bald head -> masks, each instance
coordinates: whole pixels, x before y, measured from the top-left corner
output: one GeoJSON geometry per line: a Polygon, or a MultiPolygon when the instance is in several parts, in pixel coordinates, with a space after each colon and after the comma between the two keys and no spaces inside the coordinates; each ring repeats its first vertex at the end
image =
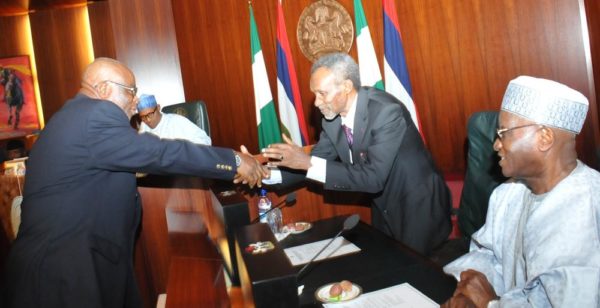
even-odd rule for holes
{"type": "Polygon", "coordinates": [[[88,66],[85,70],[82,77],[82,82],[92,85],[96,85],[100,82],[107,80],[123,83],[128,79],[134,79],[133,74],[127,67],[117,60],[109,58],[98,58],[88,65],[88,66]]]}
{"type": "Polygon", "coordinates": [[[113,102],[125,112],[130,119],[135,112],[135,106],[137,102],[135,95],[137,90],[135,81],[135,77],[129,68],[117,60],[109,58],[98,58],[87,66],[82,76],[80,93],[90,97],[113,102]]]}

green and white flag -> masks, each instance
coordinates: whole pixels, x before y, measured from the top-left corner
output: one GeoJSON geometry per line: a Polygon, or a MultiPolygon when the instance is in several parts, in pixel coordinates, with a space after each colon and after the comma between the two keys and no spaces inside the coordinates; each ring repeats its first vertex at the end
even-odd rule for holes
{"type": "Polygon", "coordinates": [[[250,14],[250,35],[251,39],[252,69],[255,101],[258,130],[259,148],[266,148],[269,144],[282,142],[278,120],[276,114],[275,106],[269,84],[266,68],[256,24],[252,8],[252,6],[249,6],[250,14]]]}
{"type": "Polygon", "coordinates": [[[358,55],[358,60],[361,82],[365,86],[372,86],[383,90],[384,88],[383,82],[373,44],[363,8],[361,0],[354,0],[356,32],[356,39],[358,55]]]}

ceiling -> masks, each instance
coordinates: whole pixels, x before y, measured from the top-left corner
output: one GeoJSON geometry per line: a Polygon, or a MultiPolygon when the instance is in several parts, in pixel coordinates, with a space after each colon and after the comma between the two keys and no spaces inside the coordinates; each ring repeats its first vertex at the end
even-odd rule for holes
{"type": "Polygon", "coordinates": [[[84,4],[88,2],[94,2],[89,0],[0,0],[0,16],[5,16],[26,14],[30,11],[41,10],[53,8],[67,7],[84,4]]]}

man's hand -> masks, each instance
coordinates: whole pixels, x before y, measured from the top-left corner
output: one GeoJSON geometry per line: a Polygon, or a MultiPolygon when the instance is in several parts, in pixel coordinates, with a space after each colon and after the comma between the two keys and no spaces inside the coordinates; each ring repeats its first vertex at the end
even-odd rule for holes
{"type": "Polygon", "coordinates": [[[469,269],[470,270],[463,271],[460,275],[460,280],[457,285],[453,298],[461,296],[465,297],[475,304],[475,307],[487,307],[489,301],[496,299],[498,299],[498,297],[485,275],[477,271],[469,269]]]}
{"type": "Polygon", "coordinates": [[[302,148],[292,142],[293,141],[284,134],[281,135],[286,143],[274,144],[269,145],[269,147],[262,150],[262,154],[264,157],[273,159],[267,163],[269,167],[277,167],[281,166],[301,170],[307,170],[311,167],[310,156],[306,154],[302,148]]]}
{"type": "Polygon", "coordinates": [[[241,157],[241,163],[234,178],[234,183],[239,183],[248,184],[251,189],[256,185],[261,188],[262,180],[264,178],[268,178],[270,175],[270,171],[251,155],[248,151],[244,145],[240,146],[241,152],[235,152],[241,157]]]}
{"type": "Polygon", "coordinates": [[[477,308],[473,302],[462,294],[458,294],[449,299],[443,304],[439,307],[444,308],[477,308]]]}

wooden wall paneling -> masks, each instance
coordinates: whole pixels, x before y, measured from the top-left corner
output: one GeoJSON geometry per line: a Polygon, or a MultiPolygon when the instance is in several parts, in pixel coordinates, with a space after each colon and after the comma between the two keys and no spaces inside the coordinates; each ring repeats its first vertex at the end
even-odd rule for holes
{"type": "MultiPolygon", "coordinates": [[[[212,123],[217,123],[213,140],[215,145],[238,148],[241,143],[247,145],[252,152],[258,151],[258,141],[256,125],[250,53],[248,2],[231,0],[221,1],[219,6],[212,5],[209,1],[173,0],[173,14],[178,17],[175,21],[184,84],[187,100],[204,99],[207,103],[212,123]],[[245,120],[240,123],[240,116],[245,120]]],[[[317,140],[320,129],[320,113],[313,105],[314,97],[309,88],[310,68],[312,64],[300,51],[296,36],[297,23],[303,9],[314,1],[302,0],[300,1],[284,1],[283,6],[290,46],[298,76],[304,111],[312,144],[317,140]]],[[[276,1],[253,1],[253,7],[267,69],[271,91],[275,100],[277,96],[276,77],[276,1]]],[[[381,3],[373,4],[365,11],[368,21],[380,20],[381,3]]],[[[352,0],[340,2],[353,17],[352,0]]],[[[373,34],[374,39],[382,40],[382,31],[373,34]]],[[[376,48],[376,52],[383,52],[381,43],[376,48]]],[[[350,53],[356,57],[356,51],[354,46],[350,53]]],[[[379,65],[383,65],[382,58],[379,65]]]]}
{"type": "MultiPolygon", "coordinates": [[[[558,80],[589,94],[586,75],[577,0],[541,1],[437,1],[433,0],[419,1],[397,1],[398,15],[416,104],[419,109],[428,145],[436,162],[443,172],[464,172],[466,123],[472,113],[482,110],[498,110],[507,83],[518,75],[526,74],[558,80]]],[[[216,145],[233,147],[246,143],[254,153],[258,150],[254,114],[254,102],[249,58],[248,19],[247,4],[242,1],[224,0],[218,8],[207,3],[187,0],[173,0],[173,10],[177,17],[176,28],[186,92],[189,97],[207,99],[212,122],[217,124],[214,141],[216,145]]],[[[305,114],[309,122],[310,141],[315,142],[320,128],[319,113],[313,106],[314,95],[309,91],[309,73],[311,64],[299,51],[296,36],[296,25],[302,10],[313,1],[284,1],[287,28],[299,80],[305,114]]],[[[272,92],[276,98],[275,45],[276,17],[274,4],[268,1],[254,1],[254,8],[272,92]]],[[[380,65],[383,61],[382,14],[380,1],[362,1],[380,65]]],[[[590,123],[580,138],[591,144],[597,143],[587,131],[593,127],[590,123]]],[[[591,148],[580,148],[582,158],[590,163],[591,148]]],[[[353,2],[349,0],[338,1],[353,15],[353,2]]],[[[356,57],[356,46],[349,53],[356,57]]]]}
{"type": "MultiPolygon", "coordinates": [[[[600,108],[598,108],[598,95],[600,92],[600,2],[592,0],[585,0],[583,4],[581,4],[581,0],[579,4],[584,6],[587,19],[587,23],[589,39],[590,57],[588,64],[588,70],[592,70],[594,92],[593,99],[589,99],[594,101],[590,105],[590,113],[593,109],[591,107],[595,107],[596,111],[595,113],[597,118],[600,118],[600,108]]],[[[596,145],[596,150],[597,160],[596,169],[600,170],[600,149],[597,142],[596,145]]],[[[593,115],[588,113],[588,117],[593,115]]],[[[595,131],[600,132],[597,128],[595,131]]],[[[598,119],[596,122],[600,122],[598,119]]]]}
{"type": "Polygon", "coordinates": [[[91,62],[93,55],[91,44],[86,7],[76,7],[78,8],[58,9],[37,11],[30,14],[31,29],[38,73],[38,79],[45,118],[46,122],[64,103],[68,99],[74,96],[80,87],[81,75],[87,65],[91,62]]]}
{"type": "MultiPolygon", "coordinates": [[[[577,0],[537,1],[486,1],[476,0],[464,1],[411,0],[396,2],[409,73],[411,78],[415,103],[420,111],[428,146],[437,164],[444,173],[464,173],[466,126],[467,120],[472,113],[483,110],[498,110],[508,82],[519,75],[526,74],[557,80],[567,84],[589,95],[589,91],[577,0]]],[[[223,0],[218,7],[202,1],[172,0],[180,56],[186,96],[194,99],[201,98],[207,101],[212,124],[216,123],[214,141],[216,145],[236,148],[241,144],[247,145],[252,153],[258,152],[249,49],[248,6],[245,1],[223,0]]],[[[300,51],[296,36],[296,26],[303,9],[314,2],[309,0],[283,2],[287,29],[312,142],[317,141],[320,130],[320,114],[313,105],[314,97],[309,88],[310,63],[300,51]]],[[[255,0],[254,10],[272,93],[276,98],[276,58],[275,54],[276,12],[274,1],[255,0]]],[[[383,34],[381,1],[362,1],[381,69],[383,63],[383,34]]],[[[590,165],[598,143],[594,137],[597,119],[590,118],[579,138],[580,156],[590,165]]],[[[317,204],[329,204],[311,190],[303,190],[298,197],[317,204]]],[[[355,13],[352,0],[339,0],[351,16],[355,13]]],[[[327,216],[331,208],[324,206],[319,208],[327,216]]],[[[355,44],[349,53],[356,58],[355,44]]]]}
{"type": "Polygon", "coordinates": [[[115,44],[116,58],[131,68],[135,75],[139,93],[154,94],[161,105],[165,106],[185,101],[178,53],[173,20],[174,18],[170,0],[131,0],[127,1],[109,1],[110,13],[115,44]]]}
{"type": "MultiPolygon", "coordinates": [[[[212,131],[211,137],[214,145],[238,148],[240,144],[246,144],[251,152],[256,152],[258,143],[252,81],[249,31],[249,11],[247,1],[224,0],[217,6],[207,1],[173,1],[173,12],[178,17],[175,21],[186,96],[189,100],[203,99],[206,103],[211,121],[212,131]]],[[[268,36],[263,25],[263,19],[258,17],[265,15],[261,5],[255,5],[254,9],[263,53],[270,55],[268,36]]],[[[274,66],[267,62],[267,69],[270,77],[274,72],[274,66]]],[[[275,84],[270,82],[272,91],[275,84]]]]}
{"type": "MultiPolygon", "coordinates": [[[[462,172],[464,168],[464,153],[462,140],[466,137],[466,121],[472,112],[489,109],[498,110],[508,81],[520,75],[525,74],[557,80],[573,87],[588,95],[587,76],[585,72],[584,52],[582,43],[577,0],[547,1],[477,1],[443,2],[431,1],[400,1],[398,11],[414,93],[416,103],[421,112],[425,135],[435,160],[444,172],[462,172]]],[[[580,145],[597,143],[589,132],[594,125],[586,124],[580,145]]],[[[590,164],[591,146],[580,149],[580,156],[590,164]]]]}
{"type": "Polygon", "coordinates": [[[110,9],[109,5],[107,1],[100,1],[98,2],[92,2],[88,4],[88,11],[94,54],[94,58],[103,57],[116,58],[115,41],[111,22],[110,9]]]}
{"type": "MultiPolygon", "coordinates": [[[[558,1],[552,4],[553,13],[548,10],[538,10],[543,12],[541,20],[547,26],[542,29],[540,35],[546,39],[541,50],[548,53],[547,61],[541,64],[551,68],[551,73],[547,75],[535,72],[541,77],[552,79],[563,83],[581,92],[590,99],[591,103],[583,130],[577,138],[577,148],[580,159],[592,166],[597,166],[596,152],[600,143],[600,135],[592,73],[587,61],[589,51],[584,42],[584,34],[587,30],[582,29],[582,18],[585,19],[585,11],[582,4],[579,0],[571,1],[558,1]]],[[[532,59],[536,56],[532,54],[532,59]]]]}
{"type": "MultiPolygon", "coordinates": [[[[27,0],[29,3],[29,10],[41,10],[61,8],[67,8],[71,7],[84,5],[88,0],[27,0]]],[[[15,0],[10,0],[13,1],[15,0]]]]}
{"type": "Polygon", "coordinates": [[[29,0],[5,0],[0,2],[0,15],[5,16],[10,16],[15,15],[26,14],[28,10],[28,8],[29,0]]]}
{"type": "Polygon", "coordinates": [[[0,57],[9,57],[19,55],[29,55],[31,48],[31,38],[23,37],[26,34],[30,33],[29,26],[29,17],[26,15],[20,15],[16,16],[0,16],[0,29],[2,29],[2,39],[0,43],[0,57]]]}

